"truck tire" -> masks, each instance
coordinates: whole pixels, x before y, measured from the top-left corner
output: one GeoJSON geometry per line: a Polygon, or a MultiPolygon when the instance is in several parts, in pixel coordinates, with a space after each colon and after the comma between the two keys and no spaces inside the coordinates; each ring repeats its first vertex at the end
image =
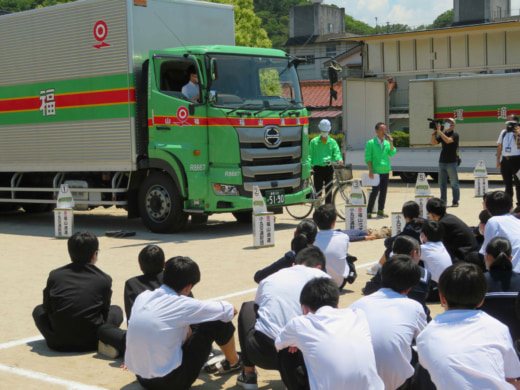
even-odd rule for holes
{"type": "Polygon", "coordinates": [[[406,183],[416,183],[418,174],[415,172],[400,172],[399,175],[402,181],[406,183]]]}
{"type": "Polygon", "coordinates": [[[181,196],[174,182],[166,173],[158,172],[153,172],[145,179],[140,188],[139,193],[139,206],[140,214],[144,224],[154,233],[170,233],[177,232],[185,226],[189,215],[183,211],[183,204],[181,196]]]}
{"type": "Polygon", "coordinates": [[[252,223],[252,210],[248,210],[246,211],[242,211],[232,212],[233,215],[237,221],[237,222],[242,223],[252,223]]]}

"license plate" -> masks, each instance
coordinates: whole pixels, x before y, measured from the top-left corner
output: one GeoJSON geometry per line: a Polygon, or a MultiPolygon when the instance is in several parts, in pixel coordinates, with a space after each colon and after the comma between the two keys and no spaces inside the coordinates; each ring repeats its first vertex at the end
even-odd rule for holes
{"type": "Polygon", "coordinates": [[[285,201],[284,190],[282,189],[278,189],[276,190],[267,190],[265,191],[266,195],[266,202],[267,206],[285,205],[285,201]]]}

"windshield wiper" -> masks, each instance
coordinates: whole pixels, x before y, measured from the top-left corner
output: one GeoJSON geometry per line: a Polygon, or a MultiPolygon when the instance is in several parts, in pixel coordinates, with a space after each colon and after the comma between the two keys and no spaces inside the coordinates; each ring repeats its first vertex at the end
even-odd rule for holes
{"type": "MultiPolygon", "coordinates": [[[[286,112],[290,110],[298,109],[297,103],[298,104],[302,102],[291,102],[290,105],[286,106],[286,108],[282,110],[279,114],[279,116],[281,116],[286,112]]],[[[289,115],[299,115],[299,111],[292,111],[294,112],[290,112],[289,115]]]]}
{"type": "Polygon", "coordinates": [[[263,104],[255,103],[245,103],[235,108],[228,112],[227,113],[228,116],[236,111],[244,109],[256,109],[263,108],[263,104]]]}

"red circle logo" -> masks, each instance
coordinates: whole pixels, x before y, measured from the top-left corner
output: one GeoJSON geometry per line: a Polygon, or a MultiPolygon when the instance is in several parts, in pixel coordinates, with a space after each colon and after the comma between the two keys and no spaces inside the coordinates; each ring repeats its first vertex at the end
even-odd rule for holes
{"type": "Polygon", "coordinates": [[[108,29],[107,24],[102,20],[98,20],[94,26],[94,27],[93,31],[95,39],[100,42],[104,41],[106,38],[108,33],[108,29]]]}
{"type": "Polygon", "coordinates": [[[185,121],[189,116],[188,109],[185,107],[179,107],[177,111],[177,118],[182,121],[185,121]]]}

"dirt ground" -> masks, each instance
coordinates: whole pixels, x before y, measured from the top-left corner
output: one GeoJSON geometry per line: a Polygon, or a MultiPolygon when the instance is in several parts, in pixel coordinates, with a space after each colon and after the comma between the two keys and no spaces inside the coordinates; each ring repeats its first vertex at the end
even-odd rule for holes
{"type": "MultiPolygon", "coordinates": [[[[56,353],[47,348],[32,320],[31,313],[34,307],[42,301],[42,293],[49,271],[69,262],[65,240],[54,239],[54,221],[52,213],[33,215],[19,211],[0,215],[0,259],[3,270],[0,275],[0,284],[3,288],[4,297],[0,302],[0,373],[1,388],[30,390],[63,389],[91,390],[98,389],[117,389],[132,390],[141,388],[132,373],[119,369],[123,359],[111,360],[94,353],[56,353]]],[[[258,249],[253,246],[251,225],[237,223],[230,214],[212,215],[206,225],[188,225],[183,232],[172,235],[160,235],[149,232],[139,220],[128,220],[124,211],[113,208],[74,213],[75,230],[89,230],[99,237],[101,250],[97,266],[113,277],[113,303],[123,307],[123,283],[140,272],[137,261],[138,252],[147,244],[157,244],[163,248],[168,258],[178,255],[190,256],[200,265],[202,280],[193,290],[198,299],[226,299],[239,309],[242,302],[254,299],[256,287],[252,277],[255,271],[280,258],[290,247],[290,241],[298,221],[285,214],[277,216],[275,228],[275,247],[258,249]],[[119,229],[136,232],[136,236],[124,238],[107,238],[104,232],[119,229]]],[[[342,293],[340,307],[347,307],[361,296],[361,289],[369,278],[364,270],[381,257],[384,248],[383,240],[352,242],[349,253],[357,257],[358,280],[342,293]]],[[[481,198],[474,198],[473,181],[464,181],[462,185],[460,207],[447,210],[471,225],[476,225],[482,205],[481,198]]],[[[392,179],[388,193],[386,212],[400,211],[403,201],[414,199],[414,186],[392,179]]],[[[235,387],[236,374],[220,377],[201,373],[193,389],[227,389],[235,387]]],[[[259,370],[259,389],[285,389],[277,372],[259,370]]],[[[368,226],[374,228],[392,225],[388,218],[368,220],[368,226]]],[[[441,311],[440,305],[431,305],[433,316],[441,311]]],[[[438,184],[430,183],[434,195],[439,196],[438,184]]],[[[492,182],[489,189],[500,189],[500,182],[492,182]]],[[[344,228],[339,221],[337,228],[344,228]]]]}

